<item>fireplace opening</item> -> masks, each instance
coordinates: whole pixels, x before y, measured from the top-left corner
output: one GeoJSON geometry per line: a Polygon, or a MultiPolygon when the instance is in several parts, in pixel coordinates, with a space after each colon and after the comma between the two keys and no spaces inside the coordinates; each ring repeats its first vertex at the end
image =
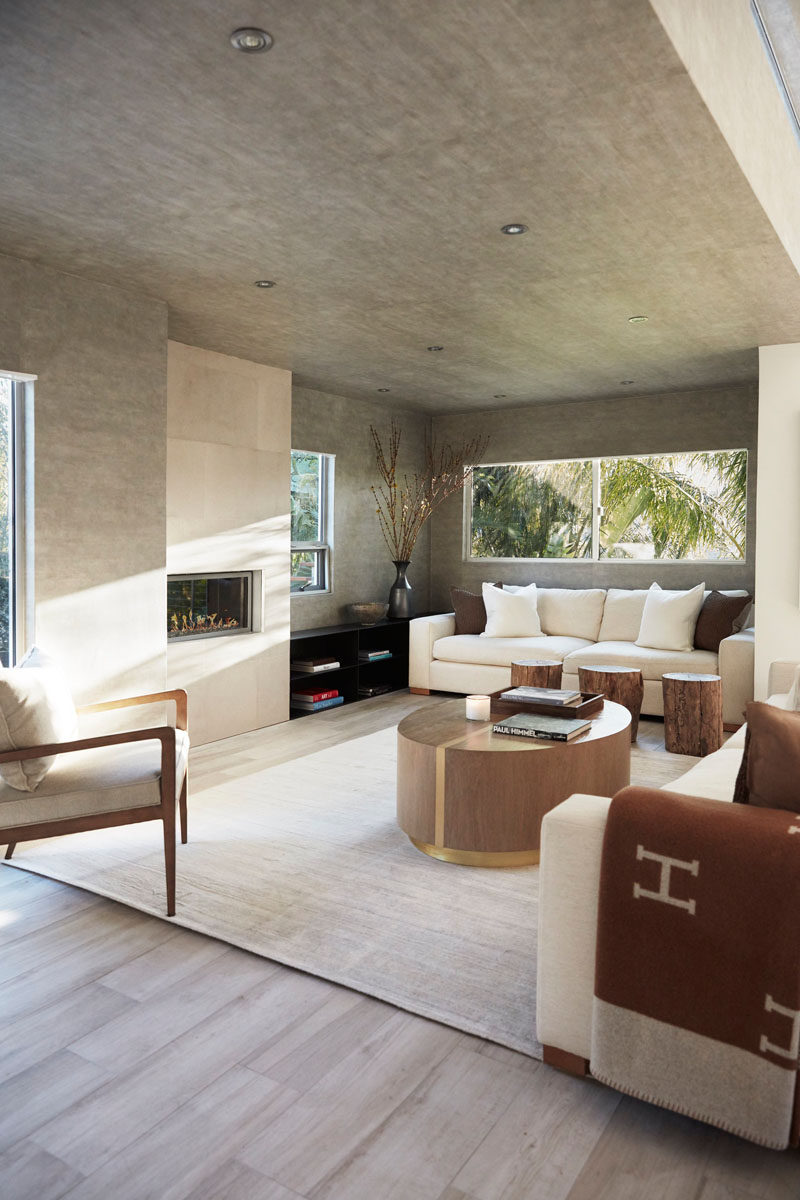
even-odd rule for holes
{"type": "Polygon", "coordinates": [[[252,628],[251,608],[252,572],[235,573],[211,573],[182,576],[168,576],[167,589],[167,634],[169,639],[181,639],[230,635],[251,632],[252,628]]]}

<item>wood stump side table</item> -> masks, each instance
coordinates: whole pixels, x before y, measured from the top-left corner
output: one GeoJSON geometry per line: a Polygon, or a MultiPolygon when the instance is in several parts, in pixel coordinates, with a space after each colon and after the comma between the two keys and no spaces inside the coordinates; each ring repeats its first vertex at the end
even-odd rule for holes
{"type": "Polygon", "coordinates": [[[603,692],[610,701],[618,703],[627,708],[631,715],[631,743],[637,739],[640,712],[643,699],[643,679],[642,672],[635,668],[612,665],[591,665],[578,668],[579,686],[581,691],[595,693],[603,692]]]}
{"type": "Polygon", "coordinates": [[[699,756],[705,756],[720,748],[723,734],[721,678],[717,675],[672,672],[663,674],[662,683],[666,750],[675,753],[699,756]]]}
{"type": "Polygon", "coordinates": [[[555,688],[561,688],[563,667],[561,663],[548,660],[527,659],[511,662],[511,687],[524,686],[555,688]]]}

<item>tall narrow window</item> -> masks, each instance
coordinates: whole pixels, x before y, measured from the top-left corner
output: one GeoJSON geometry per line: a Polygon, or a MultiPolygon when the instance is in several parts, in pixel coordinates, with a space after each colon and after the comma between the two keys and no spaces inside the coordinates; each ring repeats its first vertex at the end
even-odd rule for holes
{"type": "Polygon", "coordinates": [[[333,456],[323,453],[291,450],[291,593],[327,592],[331,590],[333,456]]]}
{"type": "Polygon", "coordinates": [[[15,582],[15,515],[14,436],[15,393],[18,385],[8,378],[0,375],[0,662],[5,668],[13,663],[15,656],[14,634],[15,582]]]}

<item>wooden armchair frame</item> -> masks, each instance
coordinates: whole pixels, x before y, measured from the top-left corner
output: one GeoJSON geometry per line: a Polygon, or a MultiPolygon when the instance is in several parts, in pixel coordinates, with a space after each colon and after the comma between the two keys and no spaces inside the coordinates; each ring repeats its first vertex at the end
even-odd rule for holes
{"type": "MultiPolygon", "coordinates": [[[[167,916],[175,916],[175,821],[176,729],[186,731],[188,727],[188,698],[183,688],[131,697],[82,706],[77,710],[80,715],[171,701],[176,705],[176,724],[139,729],[0,753],[0,763],[21,761],[83,750],[156,739],[161,743],[160,804],[49,821],[40,821],[9,828],[0,828],[0,845],[7,844],[6,859],[10,859],[18,842],[65,835],[71,833],[159,819],[163,822],[167,903],[167,916]]],[[[188,838],[187,800],[188,765],[178,801],[180,813],[181,841],[185,844],[188,838]]]]}

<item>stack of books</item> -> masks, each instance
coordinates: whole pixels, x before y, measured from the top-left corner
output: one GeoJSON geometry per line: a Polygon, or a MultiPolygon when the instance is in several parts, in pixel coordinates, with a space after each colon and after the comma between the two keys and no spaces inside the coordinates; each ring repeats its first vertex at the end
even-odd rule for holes
{"type": "Polygon", "coordinates": [[[290,692],[290,707],[311,712],[318,711],[343,704],[344,698],[337,689],[320,690],[316,689],[297,689],[290,692]]]}
{"type": "Polygon", "coordinates": [[[577,718],[558,717],[528,713],[520,713],[497,722],[493,726],[494,733],[523,737],[559,741],[570,741],[591,728],[591,722],[577,718]]]}
{"type": "Polygon", "coordinates": [[[388,659],[392,657],[391,651],[387,650],[375,650],[373,651],[359,651],[358,658],[360,662],[373,662],[388,659]]]}
{"type": "Polygon", "coordinates": [[[390,692],[392,690],[390,684],[381,684],[371,685],[361,684],[358,688],[358,696],[367,698],[376,696],[390,692]]]}
{"type": "Polygon", "coordinates": [[[500,700],[516,702],[545,702],[549,704],[567,707],[575,706],[581,703],[582,695],[580,691],[522,685],[500,693],[500,700]]]}
{"type": "Polygon", "coordinates": [[[304,660],[300,659],[291,660],[290,667],[293,672],[306,673],[317,673],[336,669],[340,667],[340,661],[332,657],[322,657],[304,660]]]}

